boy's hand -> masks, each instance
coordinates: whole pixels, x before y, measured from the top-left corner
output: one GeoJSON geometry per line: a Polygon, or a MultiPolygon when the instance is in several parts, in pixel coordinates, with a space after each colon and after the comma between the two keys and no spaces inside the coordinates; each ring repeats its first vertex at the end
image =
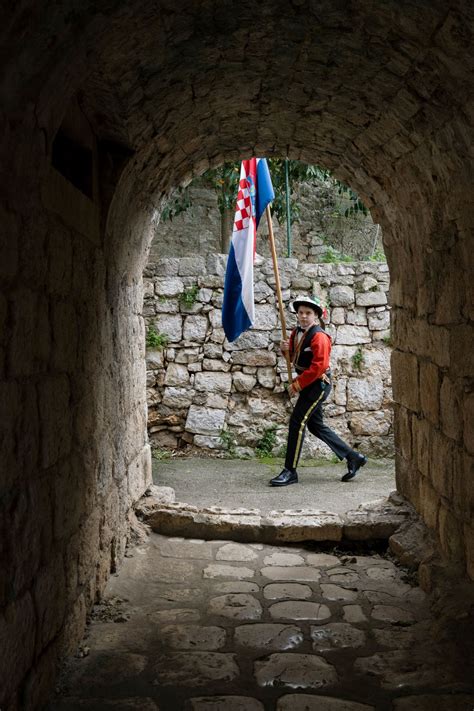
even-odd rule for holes
{"type": "Polygon", "coordinates": [[[285,340],[281,340],[280,343],[280,348],[283,354],[289,352],[289,339],[285,340]]]}

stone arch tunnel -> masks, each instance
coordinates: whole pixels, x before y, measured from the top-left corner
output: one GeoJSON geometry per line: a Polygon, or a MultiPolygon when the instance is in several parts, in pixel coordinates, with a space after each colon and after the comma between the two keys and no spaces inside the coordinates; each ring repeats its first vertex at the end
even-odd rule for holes
{"type": "Polygon", "coordinates": [[[474,114],[474,9],[468,0],[366,3],[313,0],[251,2],[112,0],[97,5],[61,0],[54,4],[24,2],[2,11],[1,145],[0,368],[0,440],[2,445],[0,491],[1,548],[5,571],[0,578],[1,709],[41,708],[52,689],[57,658],[72,652],[82,635],[87,613],[122,558],[128,534],[128,513],[150,482],[150,456],[146,438],[144,330],[141,314],[141,279],[153,222],[167,191],[213,165],[251,155],[282,155],[325,166],[358,191],[382,228],[391,277],[394,351],[392,365],[396,414],[397,486],[437,536],[440,552],[464,574],[474,578],[473,473],[474,439],[473,344],[474,114]]]}

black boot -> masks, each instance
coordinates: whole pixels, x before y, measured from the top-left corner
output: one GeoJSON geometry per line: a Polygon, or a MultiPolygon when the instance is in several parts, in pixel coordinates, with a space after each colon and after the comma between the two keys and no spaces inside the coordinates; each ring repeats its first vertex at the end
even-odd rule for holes
{"type": "Polygon", "coordinates": [[[270,480],[270,486],[286,486],[291,484],[298,483],[298,476],[296,470],[292,470],[284,468],[281,473],[277,476],[270,480]]]}
{"type": "Polygon", "coordinates": [[[357,452],[353,452],[352,454],[347,457],[348,469],[347,473],[341,478],[341,482],[346,482],[350,480],[355,477],[359,469],[364,466],[367,461],[367,457],[357,452]]]}

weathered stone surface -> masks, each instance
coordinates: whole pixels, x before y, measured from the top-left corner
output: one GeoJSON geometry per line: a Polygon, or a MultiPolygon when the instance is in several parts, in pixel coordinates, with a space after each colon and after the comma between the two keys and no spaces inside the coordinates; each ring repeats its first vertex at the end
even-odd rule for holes
{"type": "Polygon", "coordinates": [[[354,303],[354,290],[347,286],[335,286],[330,289],[329,294],[329,301],[332,306],[348,306],[354,303]]]}
{"type": "Polygon", "coordinates": [[[383,398],[383,384],[381,380],[377,378],[369,378],[365,379],[353,378],[349,378],[347,389],[347,409],[351,411],[356,410],[379,410],[382,404],[383,398]]]}
{"type": "Polygon", "coordinates": [[[262,567],[261,574],[265,577],[274,580],[303,581],[310,581],[317,582],[320,578],[320,572],[312,567],[306,566],[296,566],[286,567],[273,566],[269,567],[262,567]]]}
{"type": "Polygon", "coordinates": [[[256,384],[256,379],[254,376],[245,374],[241,372],[235,372],[232,377],[233,377],[233,382],[235,389],[239,392],[251,392],[256,384]]]}
{"type": "Polygon", "coordinates": [[[184,320],[183,337],[186,340],[194,342],[202,342],[206,336],[209,325],[208,319],[204,316],[195,315],[193,316],[186,316],[184,320]]]}
{"type": "Polygon", "coordinates": [[[344,619],[348,622],[352,624],[357,624],[363,622],[367,622],[367,618],[362,609],[360,605],[345,605],[343,608],[344,619]]]}
{"type": "Polygon", "coordinates": [[[230,373],[212,372],[210,373],[197,373],[195,377],[194,385],[197,391],[229,393],[231,389],[232,381],[232,377],[230,373]]]}
{"type": "Polygon", "coordinates": [[[299,627],[295,626],[279,624],[265,624],[258,623],[251,625],[247,625],[236,627],[234,635],[235,642],[240,646],[272,651],[278,650],[284,651],[298,647],[303,642],[304,636],[299,627]]]}
{"type": "Polygon", "coordinates": [[[216,652],[188,652],[182,653],[169,654],[160,658],[154,665],[154,670],[157,675],[157,682],[161,685],[178,685],[188,687],[196,687],[203,686],[211,682],[218,682],[231,681],[239,676],[239,669],[235,661],[235,655],[216,652]]]}
{"type": "Polygon", "coordinates": [[[310,598],[312,595],[312,589],[307,585],[288,582],[290,583],[281,583],[269,584],[264,587],[263,593],[265,599],[276,600],[288,598],[295,600],[302,600],[310,598]]]}
{"type": "Polygon", "coordinates": [[[150,623],[161,625],[180,624],[198,622],[200,619],[200,614],[198,610],[192,609],[186,609],[178,609],[158,610],[149,614],[150,623]]]}
{"type": "Polygon", "coordinates": [[[246,567],[242,567],[219,564],[210,564],[204,569],[203,574],[204,578],[220,578],[224,577],[237,579],[239,580],[254,577],[254,570],[246,567]]]}
{"type": "Polygon", "coordinates": [[[289,553],[275,552],[270,555],[265,557],[263,563],[265,566],[269,566],[273,565],[278,566],[298,566],[304,564],[304,560],[302,556],[297,554],[289,553]]]}
{"type": "Polygon", "coordinates": [[[436,694],[425,694],[403,697],[398,699],[394,699],[393,704],[394,711],[432,711],[434,707],[448,709],[451,711],[466,711],[472,708],[474,704],[474,695],[459,694],[455,693],[451,694],[446,694],[438,693],[436,694]]]}
{"type": "Polygon", "coordinates": [[[175,649],[189,649],[214,651],[224,646],[226,641],[226,631],[220,627],[214,626],[203,626],[188,624],[180,624],[178,625],[167,625],[161,628],[160,632],[164,643],[175,649]]]}
{"type": "Polygon", "coordinates": [[[155,288],[155,293],[159,296],[170,297],[174,297],[178,296],[183,292],[184,286],[183,281],[178,278],[159,278],[154,280],[155,288]]]}
{"type": "Polygon", "coordinates": [[[337,332],[335,342],[336,344],[347,345],[351,345],[367,343],[371,342],[371,338],[369,329],[363,326],[347,325],[341,325],[337,327],[337,332]]]}
{"type": "Polygon", "coordinates": [[[256,552],[248,546],[234,543],[228,543],[219,548],[216,554],[216,560],[237,561],[249,561],[254,560],[258,557],[256,552]]]}
{"type": "Polygon", "coordinates": [[[387,304],[387,298],[385,292],[381,291],[372,291],[368,292],[362,292],[356,294],[356,304],[359,306],[382,306],[387,304]]]}
{"type": "Polygon", "coordinates": [[[323,553],[319,553],[315,554],[311,553],[306,555],[307,564],[316,567],[328,567],[338,565],[340,564],[340,560],[337,556],[329,554],[323,553]]]}
{"type": "Polygon", "coordinates": [[[408,610],[389,605],[374,605],[372,612],[372,618],[374,619],[393,624],[412,624],[414,620],[413,614],[408,610]]]}
{"type": "Polygon", "coordinates": [[[211,435],[220,433],[223,427],[225,419],[225,411],[217,409],[201,407],[193,405],[189,409],[185,427],[187,431],[199,434],[211,435]]]}
{"type": "Polygon", "coordinates": [[[306,688],[317,689],[326,687],[335,684],[338,678],[334,667],[322,658],[315,655],[295,654],[297,653],[287,654],[283,653],[270,655],[266,661],[255,661],[255,676],[259,686],[275,686],[283,684],[296,688],[306,688]]]}
{"type": "Polygon", "coordinates": [[[345,623],[330,623],[323,626],[311,627],[311,638],[313,641],[313,649],[317,651],[324,651],[336,648],[357,648],[366,645],[366,635],[363,631],[353,627],[349,624],[345,623]]]}
{"type": "Polygon", "coordinates": [[[216,584],[214,588],[216,592],[227,593],[247,593],[258,592],[259,588],[257,584],[244,581],[240,581],[236,580],[238,581],[233,581],[220,583],[216,584]]]}
{"type": "Polygon", "coordinates": [[[208,610],[210,614],[222,616],[232,619],[241,620],[255,620],[260,619],[262,612],[262,608],[260,602],[253,596],[249,594],[239,593],[233,593],[217,597],[211,599],[208,610]]]}
{"type": "Polygon", "coordinates": [[[182,337],[182,319],[181,315],[159,315],[153,319],[156,329],[161,334],[166,335],[171,343],[177,343],[181,341],[182,337]]]}
{"type": "Polygon", "coordinates": [[[435,654],[431,647],[427,649],[409,649],[381,652],[372,656],[359,658],[354,663],[354,668],[357,673],[366,674],[379,678],[382,688],[395,690],[402,686],[407,689],[412,688],[423,688],[430,685],[441,686],[452,681],[452,673],[450,667],[435,654]]]}
{"type": "Polygon", "coordinates": [[[190,700],[190,709],[193,711],[264,711],[264,707],[261,702],[254,698],[243,696],[213,696],[211,697],[204,697],[194,698],[190,700]]]}
{"type": "Polygon", "coordinates": [[[321,588],[323,595],[325,599],[333,601],[343,601],[350,602],[355,601],[357,597],[357,593],[353,591],[343,588],[337,585],[329,584],[321,584],[321,588]]]}
{"type": "Polygon", "coordinates": [[[363,704],[351,701],[318,695],[314,696],[303,694],[288,694],[279,698],[276,707],[276,711],[375,711],[375,707],[370,705],[363,704]]]}
{"type": "Polygon", "coordinates": [[[318,603],[305,601],[293,600],[291,601],[275,603],[269,609],[270,614],[273,619],[302,620],[325,620],[330,618],[331,614],[329,608],[325,605],[318,603]]]}
{"type": "Polygon", "coordinates": [[[164,384],[167,386],[172,386],[185,387],[189,385],[190,378],[188,370],[186,366],[174,363],[170,363],[167,368],[166,371],[164,384]]]}

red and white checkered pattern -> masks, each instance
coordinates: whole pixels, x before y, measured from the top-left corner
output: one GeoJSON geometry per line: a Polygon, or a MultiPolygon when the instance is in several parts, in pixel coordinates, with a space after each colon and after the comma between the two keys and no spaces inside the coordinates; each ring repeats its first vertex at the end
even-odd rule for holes
{"type": "Polygon", "coordinates": [[[233,231],[240,231],[248,228],[250,220],[252,217],[252,208],[249,187],[248,180],[245,178],[240,180],[239,185],[239,190],[237,200],[233,231]]]}

